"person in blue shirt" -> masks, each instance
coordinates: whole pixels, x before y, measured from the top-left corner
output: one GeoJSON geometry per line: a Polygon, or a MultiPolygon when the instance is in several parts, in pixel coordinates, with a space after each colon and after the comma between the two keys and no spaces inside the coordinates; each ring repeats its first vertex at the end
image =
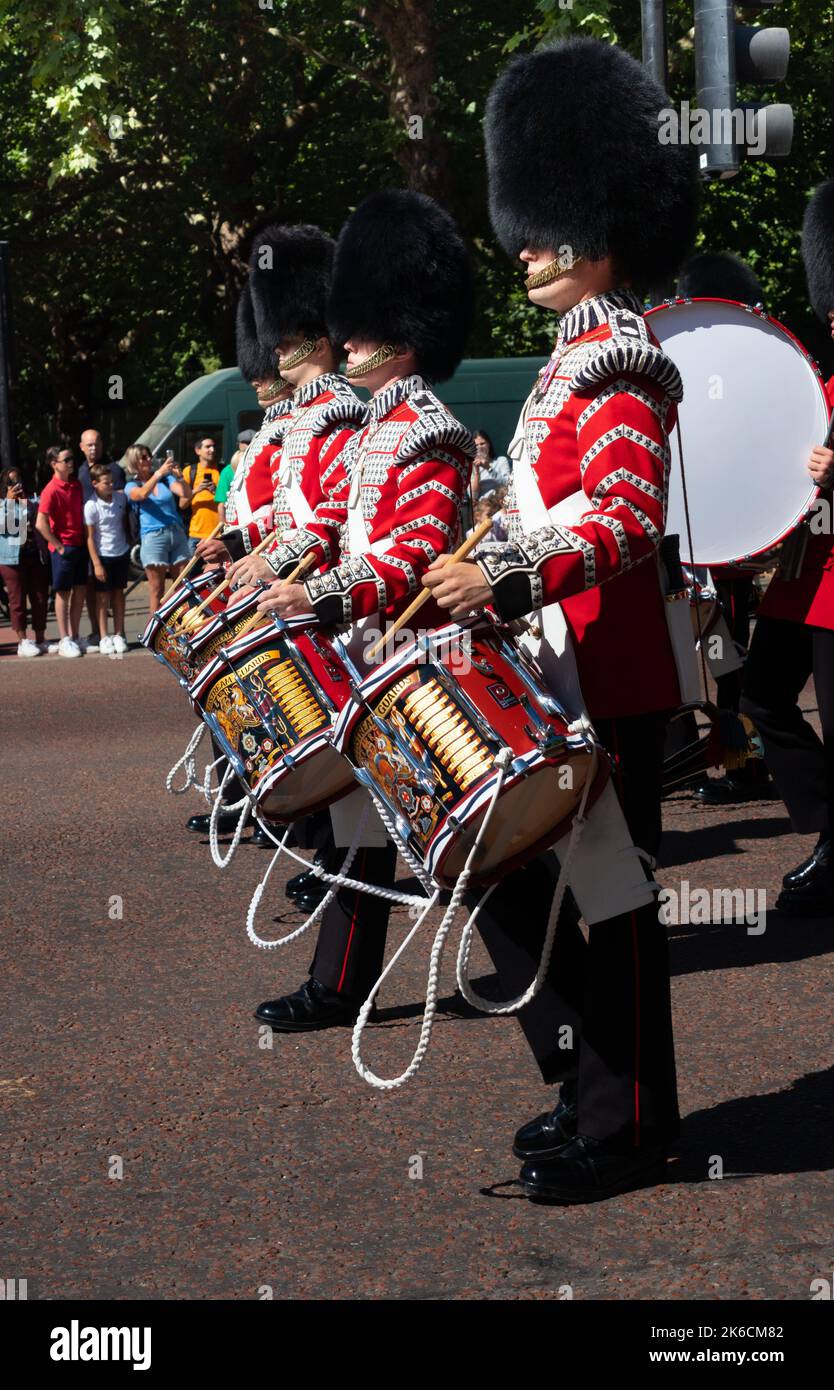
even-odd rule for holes
{"type": "Polygon", "coordinates": [[[125,491],[130,503],[138,507],[140,523],[140,560],[145,569],[149,587],[149,610],[151,614],[160,606],[167,569],[176,577],[190,556],[187,533],[181,515],[191,502],[191,489],[173,460],[168,459],[155,468],[150,450],[144,445],[133,445],[126,451],[124,462],[128,471],[135,475],[135,479],[127,483],[125,491]]]}

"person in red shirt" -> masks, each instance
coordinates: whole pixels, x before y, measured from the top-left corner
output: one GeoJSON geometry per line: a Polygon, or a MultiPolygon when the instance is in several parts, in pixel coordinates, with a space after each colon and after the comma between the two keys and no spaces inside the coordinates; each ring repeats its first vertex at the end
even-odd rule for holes
{"type": "MultiPolygon", "coordinates": [[[[559,916],[553,953],[543,986],[518,1017],[545,1082],[561,1084],[557,1105],[519,1128],[513,1142],[523,1191],[535,1201],[589,1202],[660,1180],[679,1127],[666,930],[642,860],[653,861],[660,839],[663,746],[667,714],[680,703],[680,683],[667,616],[665,564],[674,558],[664,539],[672,428],[683,392],[679,373],[651,333],[638,292],[673,275],[695,236],[698,172],[688,149],[658,142],[657,114],[669,100],[640,64],[615,45],[577,38],[517,59],[497,80],[487,104],[485,124],[492,224],[505,251],[522,262],[530,301],[560,315],[555,351],[527,401],[510,452],[515,464],[507,504],[509,541],[476,551],[473,562],[436,561],[422,581],[453,619],[491,605],[506,622],[535,613],[538,658],[546,679],[573,719],[589,719],[611,761],[613,790],[606,795],[609,832],[591,808],[579,853],[568,874],[572,897],[559,916]]],[[[476,922],[498,972],[503,999],[521,994],[536,975],[554,892],[552,861],[548,855],[504,877],[485,904],[476,922]]]]}
{"type": "Polygon", "coordinates": [[[81,485],[74,475],[74,462],[71,450],[60,450],[52,458],[53,477],[42,490],[38,506],[37,529],[46,540],[50,551],[56,615],[60,638],[56,653],[64,657],[76,657],[82,654],[79,638],[79,627],[87,585],[88,557],[83,510],[83,493],[81,485]]]}
{"type": "MultiPolygon", "coordinates": [[[[817,512],[806,525],[808,537],[800,573],[793,579],[778,576],[771,582],[761,607],[746,665],[741,707],[754,723],[762,739],[766,760],[779,793],[785,802],[795,833],[817,833],[817,842],[809,857],[785,875],[776,909],[794,916],[834,916],[834,864],[831,853],[831,828],[834,823],[834,536],[831,489],[834,484],[834,450],[823,443],[812,450],[807,472],[822,491],[817,512]],[[799,695],[813,674],[822,736],[821,740],[799,709],[799,695]]],[[[816,312],[834,336],[834,178],[819,186],[809,203],[803,227],[802,248],[810,299],[816,312]]],[[[825,387],[834,410],[834,376],[825,387]]]]}

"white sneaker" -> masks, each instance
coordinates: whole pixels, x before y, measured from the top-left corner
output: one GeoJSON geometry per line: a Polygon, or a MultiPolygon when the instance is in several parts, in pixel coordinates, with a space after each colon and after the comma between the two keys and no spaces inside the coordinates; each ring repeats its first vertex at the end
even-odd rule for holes
{"type": "Polygon", "coordinates": [[[128,644],[125,638],[121,634],[117,634],[112,637],[113,651],[116,653],[122,655],[128,651],[128,644]]]}
{"type": "Polygon", "coordinates": [[[106,635],[100,639],[99,648],[100,653],[104,655],[112,655],[114,651],[113,639],[110,635],[106,635]]]}
{"type": "Polygon", "coordinates": [[[79,657],[83,654],[80,646],[73,638],[66,637],[61,640],[58,647],[58,655],[62,657],[71,658],[79,657]]]}
{"type": "Polygon", "coordinates": [[[18,645],[17,656],[27,658],[37,657],[41,655],[41,650],[37,643],[29,639],[23,639],[18,645]]]}
{"type": "Polygon", "coordinates": [[[48,655],[55,655],[59,654],[60,648],[60,642],[53,642],[48,644],[46,649],[48,655]]]}

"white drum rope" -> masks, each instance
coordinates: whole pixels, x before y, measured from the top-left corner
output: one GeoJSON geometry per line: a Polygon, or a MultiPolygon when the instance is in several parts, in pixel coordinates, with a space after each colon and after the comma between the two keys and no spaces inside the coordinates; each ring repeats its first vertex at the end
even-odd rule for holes
{"type": "MultiPolygon", "coordinates": [[[[273,870],[285,847],[292,826],[288,826],[283,838],[277,845],[276,850],[265,873],[257,885],[250,901],[246,919],[246,931],[250,941],[259,949],[272,950],[289,943],[301,936],[322,914],[342,884],[352,886],[353,881],[347,878],[344,871],[349,869],[358,850],[361,837],[370,808],[369,802],[359,819],[340,874],[326,877],[331,880],[331,885],[322,901],[305,921],[291,932],[279,938],[266,939],[259,936],[255,928],[255,921],[262,897],[273,870]]],[[[365,885],[356,885],[365,891],[365,885]]]]}
{"type": "Polygon", "coordinates": [[[207,765],[204,771],[201,785],[199,789],[204,798],[207,802],[211,801],[213,796],[218,796],[220,792],[220,783],[223,779],[219,770],[221,764],[227,761],[226,756],[222,754],[207,765]],[[212,775],[217,769],[218,785],[213,792],[211,786],[212,775]]]}
{"type": "MultiPolygon", "coordinates": [[[[457,958],[456,975],[459,990],[468,1003],[489,1015],[505,1015],[517,1012],[536,996],[544,980],[550,963],[561,907],[568,885],[571,860],[585,828],[588,795],[596,777],[599,758],[596,743],[592,743],[591,764],[587,774],[580,803],[574,819],[566,854],[562,860],[549,916],[538,969],[533,980],[525,991],[514,999],[497,1004],[478,995],[472,987],[468,974],[469,961],[476,918],[485,898],[478,905],[463,929],[457,958]]],[[[571,725],[571,732],[577,731],[571,725]]]]}
{"type": "Polygon", "coordinates": [[[223,792],[227,782],[234,772],[230,762],[223,775],[212,806],[209,822],[209,841],[212,860],[218,868],[225,869],[231,861],[240,842],[250,811],[250,796],[246,795],[236,803],[226,805],[223,801],[223,792]],[[224,857],[221,853],[218,838],[218,820],[221,809],[225,814],[240,810],[238,821],[228,851],[224,857]]]}
{"type": "MultiPolygon", "coordinates": [[[[377,811],[389,836],[423,888],[425,893],[430,896],[435,892],[435,885],[425,869],[423,862],[419,859],[399,832],[380,797],[371,791],[371,796],[377,811]]],[[[421,904],[422,900],[408,895],[397,895],[391,900],[421,904]]]]}
{"type": "Polygon", "coordinates": [[[437,899],[438,893],[429,901],[417,923],[388,963],[370,992],[358,1015],[352,1038],[352,1055],[355,1067],[360,1076],[376,1089],[390,1090],[405,1084],[419,1069],[429,1047],[437,1003],[442,959],[446,940],[467,888],[477,855],[498,802],[506,775],[514,756],[511,748],[503,747],[493,760],[498,774],[486,811],[433,942],[430,958],[425,1005],[418,1043],[410,1063],[399,1076],[387,1079],[379,1077],[363,1064],[360,1052],[362,1035],[379,989],[396,962],[425,919],[437,899]]]}
{"type": "Polygon", "coordinates": [[[201,721],[197,726],[189,740],[183,755],[172,767],[166,777],[165,788],[167,792],[176,795],[184,794],[191,786],[196,784],[196,759],[194,755],[206,731],[206,725],[201,721]],[[181,767],[184,768],[186,780],[182,786],[174,787],[173,781],[181,767]]]}
{"type": "MultiPolygon", "coordinates": [[[[370,884],[350,877],[348,871],[361,846],[359,842],[371,808],[367,803],[357,824],[354,838],[339,872],[332,873],[308,860],[287,846],[289,827],[279,842],[271,827],[256,813],[257,822],[277,846],[276,851],[263,877],[256,887],[247,912],[246,930],[251,942],[259,948],[269,950],[289,943],[304,933],[318,920],[337,892],[344,887],[411,908],[426,906],[427,897],[399,892],[395,889],[370,884]],[[260,937],[255,930],[255,920],[266,885],[282,852],[290,856],[314,876],[329,885],[327,895],[300,927],[281,938],[268,940],[260,937]]],[[[429,906],[433,905],[439,893],[423,873],[430,890],[429,906]]]]}

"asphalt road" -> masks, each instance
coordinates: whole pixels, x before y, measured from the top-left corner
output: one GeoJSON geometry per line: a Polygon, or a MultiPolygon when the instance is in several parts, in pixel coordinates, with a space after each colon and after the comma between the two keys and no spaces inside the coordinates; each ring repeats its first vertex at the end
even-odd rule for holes
{"type": "MultiPolygon", "coordinates": [[[[809,1299],[812,1279],[830,1276],[834,1266],[831,987],[834,923],[787,921],[770,912],[759,935],[732,921],[670,927],[683,1136],[666,1185],[583,1209],[531,1206],[511,1185],[518,1168],[508,1148],[516,1126],[548,1101],[514,1022],[475,1016],[454,997],[451,952],[444,977],[444,1000],[428,1059],[416,1080],[392,1095],[371,1091],[352,1068],[348,1029],[264,1043],[251,1012],[255,1003],[302,982],[312,950],[308,936],[271,955],[252,948],[242,926],[247,901],[268,856],[244,842],[227,871],[212,866],[207,845],[182,829],[198,799],[165,795],[163,781],[195,723],[171,677],[141,649],[119,658],[17,660],[8,648],[0,657],[4,761],[2,1045],[0,1087],[3,1210],[0,1275],[28,1280],[29,1299],[258,1299],[270,1288],[275,1298],[538,1299],[725,1299],[809,1299]]],[[[710,811],[679,795],[666,804],[662,881],[672,886],[763,889],[773,903],[782,873],[802,857],[810,841],[791,836],[781,802],[710,811]]],[[[388,1076],[401,1070],[416,1041],[429,944],[417,942],[384,992],[381,1023],[367,1035],[366,1060],[388,1076]]],[[[277,874],[265,905],[285,930],[297,923],[277,874]]],[[[140,589],[131,601],[129,635],[142,626],[140,589]]],[[[398,910],[392,937],[398,942],[408,918],[398,910]]]]}

